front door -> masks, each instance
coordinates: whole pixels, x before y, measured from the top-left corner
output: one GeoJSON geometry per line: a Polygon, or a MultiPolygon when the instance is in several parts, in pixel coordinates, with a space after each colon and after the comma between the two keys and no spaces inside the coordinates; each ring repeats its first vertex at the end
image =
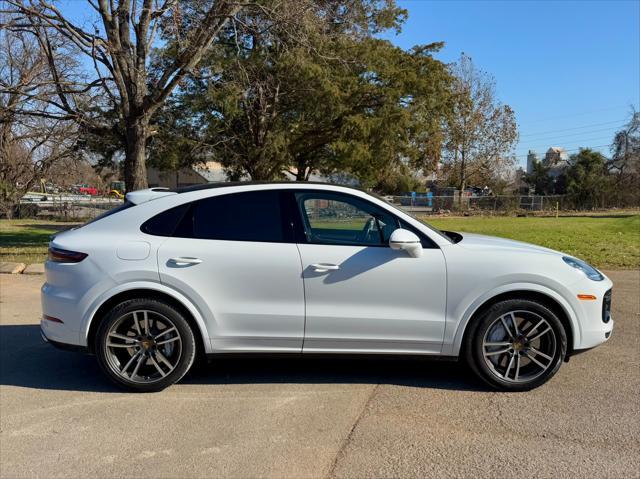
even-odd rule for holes
{"type": "Polygon", "coordinates": [[[306,309],[304,352],[340,352],[439,353],[444,336],[446,293],[446,271],[444,258],[440,249],[425,238],[421,258],[409,257],[406,252],[393,250],[388,246],[389,235],[399,226],[409,227],[391,213],[363,199],[344,194],[310,190],[296,193],[295,197],[306,241],[298,245],[302,261],[306,309]]]}

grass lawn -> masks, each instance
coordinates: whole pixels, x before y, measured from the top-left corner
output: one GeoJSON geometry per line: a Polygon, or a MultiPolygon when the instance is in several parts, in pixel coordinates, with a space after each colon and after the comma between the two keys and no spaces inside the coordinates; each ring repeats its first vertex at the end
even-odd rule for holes
{"type": "Polygon", "coordinates": [[[47,255],[47,249],[50,236],[59,231],[71,228],[78,224],[61,222],[36,220],[0,220],[0,261],[17,262],[21,262],[27,264],[45,262],[47,255]]]}
{"type": "MultiPolygon", "coordinates": [[[[514,239],[544,246],[565,252],[590,262],[598,267],[615,269],[636,268],[640,267],[640,215],[563,217],[557,218],[545,217],[422,217],[425,221],[440,229],[484,234],[514,239]]],[[[37,220],[0,220],[0,261],[17,261],[27,263],[41,262],[46,259],[47,245],[50,235],[58,231],[70,228],[77,224],[37,220]]]]}
{"type": "Polygon", "coordinates": [[[592,217],[510,217],[444,217],[436,218],[422,217],[421,219],[442,230],[476,233],[513,239],[543,246],[564,252],[585,260],[598,267],[615,269],[636,268],[640,267],[640,215],[616,215],[592,217]]]}

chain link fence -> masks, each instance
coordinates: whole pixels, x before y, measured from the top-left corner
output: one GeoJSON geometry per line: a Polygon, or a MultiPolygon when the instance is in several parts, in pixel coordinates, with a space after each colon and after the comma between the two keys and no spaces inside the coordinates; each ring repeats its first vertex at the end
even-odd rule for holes
{"type": "Polygon", "coordinates": [[[384,196],[389,202],[411,213],[427,214],[445,214],[449,213],[509,215],[523,213],[553,213],[563,211],[585,211],[634,208],[640,207],[640,201],[624,201],[617,198],[609,198],[605,197],[594,200],[588,208],[578,200],[568,195],[534,196],[503,195],[489,196],[439,196],[417,195],[415,196],[384,196]]]}
{"type": "MultiPolygon", "coordinates": [[[[594,202],[592,207],[587,207],[568,195],[540,196],[519,196],[509,195],[487,196],[429,196],[424,194],[413,196],[385,196],[386,200],[398,207],[411,213],[425,215],[433,214],[496,215],[539,214],[553,214],[557,212],[626,209],[640,207],[640,202],[621,201],[620,199],[603,197],[594,202]]],[[[110,209],[122,204],[122,199],[103,197],[90,197],[83,195],[48,195],[23,198],[16,212],[16,218],[42,218],[69,221],[84,221],[92,219],[110,209]]]]}
{"type": "Polygon", "coordinates": [[[92,219],[113,208],[122,204],[124,200],[111,197],[94,197],[83,195],[27,195],[22,200],[18,206],[15,213],[15,218],[32,218],[53,219],[63,221],[84,221],[92,219]]]}

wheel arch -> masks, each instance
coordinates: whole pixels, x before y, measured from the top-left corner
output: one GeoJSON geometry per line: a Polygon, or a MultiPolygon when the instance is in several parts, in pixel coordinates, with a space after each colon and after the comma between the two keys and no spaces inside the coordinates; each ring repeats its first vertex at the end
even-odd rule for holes
{"type": "Polygon", "coordinates": [[[139,298],[157,299],[169,304],[178,310],[185,318],[192,328],[196,338],[197,354],[206,354],[211,352],[211,348],[205,323],[197,310],[193,305],[189,304],[186,298],[179,297],[175,294],[149,286],[133,286],[129,288],[115,292],[101,301],[99,305],[90,316],[88,322],[88,327],[85,328],[86,332],[86,340],[89,351],[93,353],[93,346],[98,327],[108,311],[118,304],[130,299],[139,298]]]}
{"type": "Polygon", "coordinates": [[[467,320],[461,323],[455,337],[454,344],[458,354],[460,354],[467,338],[467,334],[470,329],[469,326],[475,318],[480,316],[493,305],[501,301],[512,299],[525,299],[539,302],[551,310],[558,318],[564,326],[567,337],[567,357],[571,354],[579,332],[579,326],[568,304],[564,304],[562,299],[549,292],[533,289],[520,288],[497,293],[481,301],[479,305],[470,308],[471,311],[466,315],[467,320]]]}

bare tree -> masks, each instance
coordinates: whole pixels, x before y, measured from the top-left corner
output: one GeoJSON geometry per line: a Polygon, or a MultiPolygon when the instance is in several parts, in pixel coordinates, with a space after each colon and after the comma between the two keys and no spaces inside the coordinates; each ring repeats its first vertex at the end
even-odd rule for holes
{"type": "MultiPolygon", "coordinates": [[[[62,160],[71,160],[76,157],[77,130],[71,121],[58,118],[49,118],[46,114],[50,109],[50,102],[55,93],[55,83],[49,73],[47,58],[43,55],[39,45],[31,35],[20,31],[12,32],[3,29],[0,33],[0,212],[10,218],[13,214],[16,206],[25,192],[42,179],[53,165],[62,160]]],[[[61,61],[60,79],[65,78],[64,74],[68,66],[68,61],[61,61]]]]}
{"type": "Polygon", "coordinates": [[[241,3],[224,0],[196,0],[185,2],[174,0],[87,0],[88,5],[97,13],[91,31],[71,20],[54,4],[46,0],[5,0],[9,7],[7,12],[12,18],[4,26],[15,31],[27,31],[35,35],[47,60],[51,75],[56,81],[56,100],[50,100],[56,111],[49,110],[41,116],[63,120],[72,119],[84,129],[95,134],[106,133],[113,134],[114,125],[105,122],[100,112],[109,111],[115,113],[119,138],[125,146],[125,182],[128,190],[147,187],[145,160],[147,141],[155,132],[151,124],[152,117],[208,49],[225,23],[243,7],[241,3]],[[94,73],[82,84],[64,82],[61,77],[58,51],[71,48],[89,58],[94,68],[94,73]],[[153,48],[169,40],[175,50],[170,59],[151,68],[150,53],[153,48]],[[161,32],[169,34],[172,38],[158,39],[161,32]],[[57,41],[56,36],[64,41],[57,41]]]}
{"type": "Polygon", "coordinates": [[[445,148],[443,159],[451,171],[453,182],[462,192],[471,180],[477,180],[482,177],[486,178],[487,173],[503,171],[511,161],[508,156],[518,138],[517,127],[513,110],[507,105],[503,105],[496,99],[494,80],[490,75],[476,69],[470,57],[462,54],[458,63],[453,65],[452,72],[455,77],[453,87],[453,110],[447,121],[445,148]]]}
{"type": "Polygon", "coordinates": [[[612,158],[608,165],[611,170],[620,172],[621,174],[630,173],[640,173],[640,112],[636,111],[632,106],[628,123],[620,130],[616,132],[611,147],[612,158]]]}
{"type": "Polygon", "coordinates": [[[607,169],[614,182],[614,187],[612,193],[617,199],[617,204],[621,206],[631,205],[636,206],[640,201],[640,113],[632,106],[627,124],[615,133],[610,149],[612,158],[607,162],[607,169]]]}

